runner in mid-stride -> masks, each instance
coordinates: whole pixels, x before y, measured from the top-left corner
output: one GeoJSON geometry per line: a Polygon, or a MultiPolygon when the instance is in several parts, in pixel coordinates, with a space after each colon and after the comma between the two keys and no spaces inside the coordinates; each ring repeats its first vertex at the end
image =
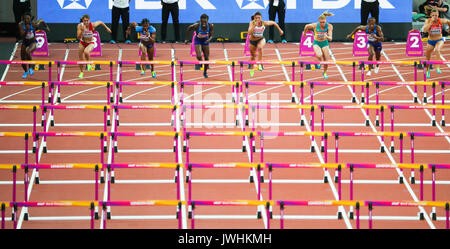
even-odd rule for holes
{"type": "MultiPolygon", "coordinates": [[[[209,18],[207,14],[202,14],[200,18],[200,22],[197,22],[189,26],[186,31],[186,37],[188,37],[188,32],[194,30],[196,31],[196,35],[194,40],[196,55],[198,61],[203,61],[202,54],[203,54],[205,62],[209,60],[210,50],[209,45],[211,40],[213,36],[214,29],[214,25],[208,22],[209,18]]],[[[206,64],[204,67],[204,71],[203,76],[208,79],[207,70],[210,66],[206,64]]],[[[195,65],[195,69],[198,70],[202,67],[200,64],[195,65]]],[[[185,40],[185,44],[188,44],[189,40],[185,40]]]]}
{"type": "MultiPolygon", "coordinates": [[[[428,32],[428,42],[425,54],[427,60],[430,60],[432,52],[435,51],[436,60],[440,61],[442,60],[441,55],[441,49],[444,44],[444,41],[442,33],[442,29],[444,24],[450,25],[450,21],[443,18],[439,18],[439,12],[436,8],[432,8],[430,15],[430,18],[426,20],[423,29],[424,32],[428,32]]],[[[426,66],[427,71],[426,72],[426,77],[429,78],[430,76],[430,69],[428,63],[426,66]]],[[[442,72],[438,64],[436,67],[436,71],[439,75],[442,72]]]]}
{"type": "MultiPolygon", "coordinates": [[[[327,17],[335,15],[326,11],[319,16],[319,21],[316,23],[312,23],[305,25],[304,30],[304,35],[309,30],[313,30],[315,34],[314,37],[313,46],[316,56],[319,61],[326,61],[330,60],[329,42],[331,42],[333,37],[332,32],[333,34],[333,25],[327,22],[327,17]]],[[[328,79],[327,73],[328,65],[324,65],[324,69],[323,74],[324,79],[328,79]]]]}
{"type": "MultiPolygon", "coordinates": [[[[368,60],[371,61],[373,60],[373,56],[375,55],[376,61],[380,61],[381,57],[382,45],[382,41],[384,41],[384,35],[380,26],[376,24],[376,19],[372,16],[368,21],[368,25],[362,26],[358,26],[352,33],[347,36],[347,39],[351,39],[357,31],[365,31],[366,34],[368,34],[368,49],[369,55],[368,60]]],[[[371,74],[372,65],[370,65],[367,74],[369,77],[371,74]]],[[[376,64],[375,73],[378,73],[379,69],[379,65],[376,64]]]]}
{"type": "MultiPolygon", "coordinates": [[[[146,18],[144,18],[139,26],[135,21],[131,23],[126,32],[126,38],[127,40],[132,29],[139,33],[139,40],[140,38],[139,48],[141,51],[141,61],[145,61],[148,55],[149,61],[153,61],[154,51],[154,46],[156,39],[156,30],[151,24],[150,26],[150,21],[146,18]]],[[[156,73],[154,70],[154,66],[155,65],[151,64],[151,74],[153,78],[156,78],[156,73]]],[[[141,75],[145,75],[145,65],[141,65],[141,75]]]]}
{"type": "MultiPolygon", "coordinates": [[[[263,49],[266,42],[264,36],[263,36],[266,26],[275,26],[282,36],[284,32],[281,29],[276,22],[272,21],[263,21],[262,16],[260,12],[257,12],[252,16],[252,20],[249,24],[248,32],[249,38],[249,48],[251,56],[251,61],[255,61],[256,54],[258,51],[258,61],[262,61],[263,49]]],[[[249,65],[250,71],[250,76],[253,77],[254,73],[254,65],[249,65]]],[[[258,70],[263,71],[263,65],[258,65],[258,70]]]]}
{"type": "MultiPolygon", "coordinates": [[[[80,61],[90,61],[90,52],[94,49],[95,43],[93,39],[94,31],[100,25],[104,27],[107,31],[107,32],[111,33],[111,31],[102,21],[98,21],[93,23],[91,23],[89,15],[83,15],[81,19],[81,23],[77,24],[77,39],[80,40],[79,47],[79,57],[80,61]]],[[[81,80],[84,76],[83,69],[84,65],[80,65],[80,71],[79,77],[81,80]]],[[[92,70],[92,65],[87,65],[88,71],[92,70]]]]}
{"type": "MultiPolygon", "coordinates": [[[[22,40],[21,49],[21,61],[32,61],[32,54],[37,48],[37,44],[35,34],[36,36],[36,31],[41,24],[45,25],[47,32],[51,32],[48,26],[42,19],[34,22],[33,19],[29,13],[27,13],[22,16],[22,21],[18,24],[18,28],[20,32],[20,36],[22,40]]],[[[32,76],[34,73],[33,69],[34,65],[28,65],[22,64],[24,72],[22,78],[25,79],[28,75],[32,76]]]]}

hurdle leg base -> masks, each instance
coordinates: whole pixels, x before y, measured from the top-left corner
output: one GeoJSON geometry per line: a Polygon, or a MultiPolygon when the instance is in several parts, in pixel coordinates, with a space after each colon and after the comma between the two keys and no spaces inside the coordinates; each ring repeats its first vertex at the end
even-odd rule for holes
{"type": "Polygon", "coordinates": [[[385,147],[383,144],[380,148],[380,152],[383,153],[385,153],[385,147]]]}
{"type": "Polygon", "coordinates": [[[415,184],[415,177],[413,176],[411,176],[410,179],[411,184],[415,184]]]}
{"type": "Polygon", "coordinates": [[[424,104],[425,103],[427,103],[427,98],[425,96],[423,99],[424,104]]]}
{"type": "Polygon", "coordinates": [[[118,147],[116,146],[114,146],[114,152],[117,153],[118,151],[118,147]]]}
{"type": "Polygon", "coordinates": [[[33,147],[32,152],[34,155],[36,152],[36,147],[33,147]]]}
{"type": "Polygon", "coordinates": [[[246,147],[244,146],[242,146],[242,152],[246,152],[246,147]]]}
{"type": "Polygon", "coordinates": [[[311,152],[315,152],[315,150],[314,146],[311,146],[310,150],[311,152]]]}
{"type": "Polygon", "coordinates": [[[261,211],[257,211],[257,219],[261,219],[262,217],[261,211]]]}
{"type": "Polygon", "coordinates": [[[352,97],[352,103],[356,103],[356,97],[352,97]]]}
{"type": "Polygon", "coordinates": [[[58,104],[59,103],[61,103],[61,98],[59,96],[57,99],[58,104]]]}
{"type": "Polygon", "coordinates": [[[263,183],[264,183],[264,176],[260,176],[260,182],[263,183]]]}
{"type": "Polygon", "coordinates": [[[123,98],[121,97],[119,97],[119,102],[122,103],[123,103],[123,98]]]}
{"type": "Polygon", "coordinates": [[[328,183],[328,177],[326,176],[324,176],[324,183],[328,183]]]}
{"type": "Polygon", "coordinates": [[[435,212],[431,212],[430,215],[432,218],[432,220],[437,220],[437,216],[435,212]]]}
{"type": "Polygon", "coordinates": [[[109,120],[107,120],[107,126],[111,126],[111,121],[109,120]]]}
{"type": "Polygon", "coordinates": [[[94,214],[94,219],[97,220],[99,219],[99,213],[96,211],[94,214]]]}
{"type": "Polygon", "coordinates": [[[349,219],[353,220],[354,218],[354,214],[351,210],[348,214],[349,219]]]}
{"type": "Polygon", "coordinates": [[[183,146],[183,152],[186,152],[187,150],[186,146],[183,146]]]}
{"type": "Polygon", "coordinates": [[[399,176],[399,184],[403,184],[403,176],[399,176]]]}
{"type": "Polygon", "coordinates": [[[51,104],[51,97],[48,97],[48,103],[51,104]]]}
{"type": "Polygon", "coordinates": [[[441,120],[441,126],[445,126],[443,127],[447,126],[445,124],[445,120],[441,120]]]}
{"type": "Polygon", "coordinates": [[[369,120],[366,120],[365,122],[365,126],[369,126],[370,124],[369,120]]]}
{"type": "Polygon", "coordinates": [[[418,213],[419,220],[424,220],[424,214],[421,212],[418,213]]]}
{"type": "Polygon", "coordinates": [[[361,103],[365,103],[365,97],[363,97],[365,96],[361,97],[361,103]]]}
{"type": "Polygon", "coordinates": [[[24,220],[27,221],[29,220],[29,215],[27,211],[24,215],[24,220]]]}
{"type": "Polygon", "coordinates": [[[107,219],[110,220],[111,218],[111,213],[109,212],[107,212],[107,219]]]}
{"type": "Polygon", "coordinates": [[[414,103],[418,103],[418,98],[416,97],[414,97],[414,101],[413,99],[414,103]]]}
{"type": "Polygon", "coordinates": [[[396,153],[395,152],[394,146],[391,146],[390,148],[390,152],[392,153],[396,153]]]}
{"type": "Polygon", "coordinates": [[[377,127],[380,126],[380,122],[381,121],[377,120],[376,119],[375,124],[377,127]]]}
{"type": "Polygon", "coordinates": [[[325,152],[324,146],[321,146],[321,151],[322,153],[325,152]]]}
{"type": "Polygon", "coordinates": [[[250,120],[246,119],[245,124],[247,126],[249,126],[249,121],[250,120]]]}
{"type": "Polygon", "coordinates": [[[120,126],[120,123],[118,119],[116,122],[117,127],[118,126],[120,126]]]}
{"type": "Polygon", "coordinates": [[[294,95],[291,99],[291,102],[294,103],[295,103],[295,99],[294,95]]]}
{"type": "Polygon", "coordinates": [[[339,178],[337,177],[339,176],[335,176],[334,178],[334,182],[337,183],[338,183],[339,178]]]}
{"type": "Polygon", "coordinates": [[[300,122],[300,125],[303,126],[305,125],[304,122],[303,118],[300,122]]]}
{"type": "Polygon", "coordinates": [[[35,177],[35,184],[40,184],[39,177],[37,177],[39,176],[35,177]]]}
{"type": "Polygon", "coordinates": [[[254,180],[253,176],[250,176],[249,178],[249,182],[252,183],[254,182],[254,180]]]}
{"type": "Polygon", "coordinates": [[[343,217],[342,212],[338,211],[337,214],[337,219],[339,220],[343,219],[343,217]]]}
{"type": "Polygon", "coordinates": [[[434,128],[436,125],[436,120],[432,120],[431,124],[434,128]]]}
{"type": "Polygon", "coordinates": [[[111,176],[111,183],[115,183],[115,176],[111,176]]]}

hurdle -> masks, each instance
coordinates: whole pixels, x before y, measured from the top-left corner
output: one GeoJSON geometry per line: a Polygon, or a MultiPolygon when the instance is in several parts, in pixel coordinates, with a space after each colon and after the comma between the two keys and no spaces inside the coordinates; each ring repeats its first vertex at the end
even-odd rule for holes
{"type": "MultiPolygon", "coordinates": [[[[432,65],[449,65],[450,63],[450,61],[421,61],[421,63],[423,66],[423,80],[426,81],[427,81],[426,72],[426,66],[429,65],[432,67],[434,66],[432,65]]],[[[426,103],[427,103],[426,92],[426,86],[424,86],[424,95],[423,102],[426,103]]],[[[430,70],[431,72],[431,67],[430,70]]]]}
{"type": "MultiPolygon", "coordinates": [[[[240,68],[240,81],[244,83],[243,73],[243,69],[244,65],[275,65],[279,65],[283,66],[290,65],[292,69],[291,73],[292,81],[295,82],[295,70],[296,62],[294,61],[238,61],[240,68]]],[[[293,85],[291,86],[292,92],[295,92],[295,86],[293,85]]],[[[294,98],[293,96],[291,102],[295,102],[294,98]]],[[[243,89],[241,84],[241,93],[243,89]]],[[[303,82],[303,79],[299,80],[303,82]]]]}
{"type": "MultiPolygon", "coordinates": [[[[409,132],[406,134],[410,137],[411,145],[411,163],[413,163],[414,165],[415,160],[414,156],[415,152],[415,150],[414,146],[416,137],[446,137],[450,136],[450,132],[440,132],[436,133],[430,132],[409,132]]],[[[413,168],[411,173],[412,175],[413,180],[414,178],[414,169],[413,168]]]]}
{"type": "MultiPolygon", "coordinates": [[[[286,169],[301,169],[308,168],[312,169],[319,168],[325,170],[323,171],[327,171],[328,168],[334,169],[333,168],[338,170],[339,174],[338,188],[338,192],[339,200],[341,200],[342,193],[341,189],[340,176],[341,169],[346,166],[345,165],[334,163],[266,163],[265,166],[269,171],[269,200],[273,200],[272,196],[273,190],[273,183],[274,183],[272,175],[275,168],[286,169]]],[[[327,176],[324,176],[324,183],[328,183],[328,181],[327,176]]]]}
{"type": "Polygon", "coordinates": [[[0,60],[0,64],[9,65],[35,65],[35,69],[38,68],[39,70],[43,70],[45,69],[45,65],[48,65],[49,71],[49,76],[48,81],[51,81],[52,79],[52,64],[54,64],[54,62],[50,61],[12,61],[0,60]],[[37,64],[37,68],[36,66],[37,64]]]}
{"type": "MultiPolygon", "coordinates": [[[[197,132],[188,131],[185,135],[186,139],[186,165],[189,165],[190,160],[189,155],[190,155],[189,144],[191,137],[196,137],[196,136],[200,137],[205,136],[222,136],[226,137],[241,136],[243,137],[242,150],[242,152],[246,152],[245,141],[245,137],[249,136],[251,140],[256,134],[254,132],[242,131],[227,131],[209,132],[205,132],[201,131],[197,132]]],[[[250,163],[253,163],[253,152],[254,151],[250,150],[250,163]]]]}
{"type": "Polygon", "coordinates": [[[118,61],[116,62],[119,66],[119,81],[123,82],[123,66],[126,65],[170,65],[171,67],[171,81],[175,81],[175,66],[176,62],[174,61],[118,61]]]}
{"type": "MultiPolygon", "coordinates": [[[[188,184],[188,201],[192,201],[192,173],[194,168],[202,169],[207,168],[214,168],[218,169],[223,168],[229,169],[230,168],[236,169],[234,168],[250,168],[248,169],[256,168],[257,170],[257,177],[261,179],[261,172],[264,168],[264,164],[252,163],[189,163],[188,165],[187,172],[186,181],[188,184]]],[[[257,199],[261,201],[261,181],[258,181],[257,192],[257,199]]]]}
{"type": "MultiPolygon", "coordinates": [[[[40,106],[20,105],[0,105],[0,110],[32,110],[33,112],[33,120],[32,131],[34,134],[37,130],[37,115],[36,113],[38,109],[42,109],[41,108],[40,106]]],[[[33,153],[35,153],[35,149],[36,141],[33,141],[33,153]]]]}
{"type": "MultiPolygon", "coordinates": [[[[6,208],[9,208],[10,206],[10,202],[0,202],[1,210],[1,228],[2,230],[5,229],[5,220],[6,220],[5,218],[6,208]]],[[[16,221],[14,218],[13,220],[16,222],[16,221]]],[[[15,225],[14,227],[16,227],[15,225]]]]}
{"type": "MultiPolygon", "coordinates": [[[[22,167],[25,171],[27,175],[28,169],[34,169],[38,170],[45,169],[53,170],[62,169],[88,169],[94,171],[94,199],[97,203],[99,200],[99,170],[103,170],[103,165],[100,163],[58,163],[54,164],[23,164],[22,167]]],[[[25,190],[26,196],[25,201],[28,201],[27,191],[27,187],[29,183],[28,181],[28,177],[25,177],[25,190]]],[[[98,208],[96,205],[95,210],[95,219],[98,219],[98,208]]],[[[28,213],[26,213],[24,220],[28,220],[28,213]]]]}
{"type": "MultiPolygon", "coordinates": [[[[129,207],[144,206],[148,207],[151,206],[177,206],[177,210],[175,218],[178,220],[178,229],[182,229],[182,217],[181,206],[186,205],[186,201],[172,200],[134,200],[132,201],[103,201],[99,202],[99,205],[102,206],[103,212],[103,229],[106,229],[106,222],[107,218],[104,217],[108,216],[104,213],[106,213],[107,206],[125,206],[129,207]]],[[[159,216],[151,216],[155,219],[174,219],[171,217],[161,215],[159,216]]],[[[148,216],[147,219],[151,219],[148,216]]]]}
{"type": "Polygon", "coordinates": [[[183,76],[183,70],[185,65],[200,65],[203,67],[205,66],[209,68],[209,65],[231,65],[232,67],[232,81],[235,81],[234,77],[235,73],[235,62],[233,61],[177,61],[177,65],[178,63],[180,67],[179,71],[180,75],[180,81],[183,81],[184,77],[183,76]]]}
{"type": "MultiPolygon", "coordinates": [[[[28,161],[29,154],[28,150],[29,138],[33,136],[34,133],[28,132],[1,132],[0,130],[0,138],[3,137],[11,137],[11,138],[15,137],[20,138],[24,138],[25,143],[24,154],[24,161],[27,165],[28,161]]],[[[36,153],[36,161],[38,161],[38,154],[40,153],[36,153]]]]}
{"type": "MultiPolygon", "coordinates": [[[[17,215],[17,207],[22,207],[26,208],[35,207],[89,207],[90,211],[90,229],[94,229],[94,221],[95,217],[94,212],[94,207],[98,207],[98,202],[96,201],[47,201],[33,202],[29,202],[25,201],[27,202],[13,202],[9,205],[13,205],[15,214],[16,217],[17,215]]],[[[14,221],[14,229],[17,229],[17,223],[18,222],[14,221]]]]}
{"type": "MultiPolygon", "coordinates": [[[[16,202],[17,190],[17,170],[22,168],[20,164],[0,164],[0,170],[7,170],[12,172],[12,202],[16,202]]],[[[4,215],[5,217],[4,211],[5,211],[2,205],[2,229],[4,229],[4,215]]],[[[16,220],[14,218],[14,212],[12,212],[12,220],[16,220]]]]}
{"type": "MultiPolygon", "coordinates": [[[[100,161],[102,165],[104,162],[104,155],[107,151],[107,147],[105,147],[108,134],[109,133],[103,132],[79,132],[75,131],[73,132],[38,132],[34,134],[32,134],[36,136],[35,140],[39,140],[39,137],[43,137],[44,139],[50,137],[96,137],[100,138],[100,161]]],[[[36,184],[39,184],[39,168],[37,168],[36,171],[37,172],[36,177],[36,184]]],[[[42,151],[47,154],[47,147],[45,143],[42,151]]],[[[39,153],[36,153],[37,158],[39,153]]],[[[39,151],[39,148],[37,148],[37,151],[39,151]]],[[[40,160],[36,160],[37,163],[40,160]]]]}
{"type": "MultiPolygon", "coordinates": [[[[106,105],[102,106],[103,105],[45,105],[41,108],[52,110],[50,111],[59,110],[103,110],[104,115],[103,122],[103,132],[107,132],[107,126],[108,122],[107,121],[108,117],[107,113],[109,109],[110,111],[110,106],[106,105]]],[[[51,126],[55,125],[53,117],[54,117],[54,113],[52,116],[51,122],[51,126]]]]}
{"type": "MultiPolygon", "coordinates": [[[[117,105],[111,105],[111,109],[112,108],[115,110],[116,114],[114,122],[115,126],[115,128],[116,132],[119,125],[120,125],[119,120],[119,110],[162,110],[166,109],[167,110],[171,110],[172,115],[171,116],[171,121],[170,126],[174,126],[174,131],[176,131],[176,119],[174,118],[175,114],[176,111],[179,106],[175,105],[129,105],[119,104],[117,105]]],[[[160,126],[159,124],[156,126],[160,126]]],[[[135,124],[138,125],[140,124],[135,124]]]]}
{"type": "MultiPolygon", "coordinates": [[[[194,124],[195,125],[199,125],[203,126],[206,124],[202,122],[201,124],[195,123],[187,123],[187,109],[194,110],[194,116],[195,114],[195,110],[204,110],[221,109],[225,109],[227,114],[230,109],[234,110],[235,120],[233,126],[239,126],[239,119],[238,110],[240,110],[244,113],[246,109],[246,105],[228,104],[222,104],[200,105],[189,105],[183,104],[181,111],[180,121],[183,128],[183,152],[186,152],[186,130],[187,126],[194,124]]],[[[206,123],[207,126],[212,125],[229,126],[229,123],[206,123]]],[[[245,131],[245,127],[243,127],[243,131],[245,131]]]]}
{"type": "MultiPolygon", "coordinates": [[[[178,84],[178,82],[174,81],[138,81],[134,82],[126,81],[119,81],[115,83],[116,85],[116,89],[119,89],[118,93],[115,98],[116,98],[116,104],[122,103],[126,103],[124,99],[122,94],[124,85],[125,86],[170,86],[171,88],[171,97],[170,102],[173,106],[176,102],[175,97],[175,88],[178,84]]],[[[153,103],[168,102],[170,101],[164,100],[146,100],[144,101],[138,101],[141,103],[153,103]]],[[[129,101],[127,100],[126,102],[138,102],[137,100],[133,101],[129,101]]]]}
{"type": "MultiPolygon", "coordinates": [[[[191,225],[191,229],[195,229],[195,207],[198,206],[236,206],[240,207],[245,206],[266,206],[266,211],[265,216],[267,219],[267,229],[270,229],[270,220],[269,211],[268,211],[270,206],[273,206],[273,201],[262,201],[240,200],[234,200],[216,201],[196,200],[192,200],[187,202],[189,206],[190,206],[192,210],[191,225]]],[[[206,219],[211,218],[211,216],[203,215],[198,215],[197,219],[201,218],[206,219]]],[[[245,218],[252,218],[246,216],[245,218]]]]}
{"type": "Polygon", "coordinates": [[[109,81],[113,81],[113,65],[117,62],[113,61],[62,61],[58,60],[54,62],[57,66],[57,81],[62,81],[61,76],[61,65],[95,65],[95,70],[99,70],[101,69],[101,65],[109,65],[109,73],[110,73],[109,77],[109,81]]]}
{"type": "MultiPolygon", "coordinates": [[[[4,81],[2,82],[0,82],[0,86],[41,86],[42,91],[41,96],[41,102],[40,100],[41,105],[45,105],[45,87],[49,84],[46,82],[42,82],[24,81],[14,81],[10,82],[4,81]]],[[[42,119],[44,119],[44,114],[42,111],[42,119]]],[[[44,126],[44,122],[41,122],[41,126],[44,126]]],[[[5,102],[4,100],[0,102],[5,102]]],[[[12,101],[15,102],[17,101],[12,101]]]]}
{"type": "MultiPolygon", "coordinates": [[[[284,230],[284,222],[286,218],[301,219],[299,218],[286,216],[285,211],[287,206],[329,206],[351,206],[349,207],[355,206],[357,211],[356,226],[357,229],[360,229],[360,220],[359,211],[361,203],[360,201],[333,200],[303,200],[299,201],[295,200],[279,200],[275,203],[280,206],[280,228],[284,230]]],[[[342,215],[338,215],[338,219],[342,219],[342,215]]],[[[338,214],[342,214],[339,211],[338,214]]]]}
{"type": "MultiPolygon", "coordinates": [[[[295,94],[295,85],[300,86],[301,92],[300,104],[302,105],[304,104],[303,99],[303,92],[304,82],[286,81],[272,81],[268,82],[250,81],[246,81],[241,83],[245,85],[245,104],[249,106],[249,86],[281,86],[285,85],[287,86],[291,86],[293,94],[294,92],[295,94]]],[[[246,116],[246,124],[248,127],[248,111],[247,109],[246,116]]],[[[295,104],[295,97],[292,97],[291,102],[295,104]]],[[[301,111],[301,115],[304,116],[303,109],[301,111]]],[[[303,120],[301,120],[303,126],[303,120]]],[[[280,102],[282,102],[281,99],[280,102]]]]}
{"type": "MultiPolygon", "coordinates": [[[[107,184],[107,200],[111,202],[111,184],[117,182],[111,177],[111,172],[115,169],[157,169],[155,168],[164,169],[174,169],[175,173],[174,182],[175,180],[177,191],[177,200],[180,200],[180,185],[183,179],[179,179],[180,174],[180,170],[185,166],[180,163],[147,163],[120,163],[104,164],[108,172],[108,177],[106,182],[107,184]]],[[[147,180],[146,183],[172,183],[173,180],[147,180]]],[[[111,213],[109,209],[107,213],[107,218],[111,220],[111,213]]]]}
{"type": "Polygon", "coordinates": [[[240,94],[239,90],[239,86],[241,86],[241,90],[242,90],[242,87],[241,82],[237,81],[185,81],[181,81],[179,82],[180,86],[180,105],[184,105],[185,101],[185,86],[228,86],[232,85],[232,99],[231,103],[239,104],[239,103],[243,104],[242,91],[240,94]],[[238,97],[241,96],[240,98],[238,97]]]}
{"type": "MultiPolygon", "coordinates": [[[[356,66],[358,62],[356,61],[300,61],[296,62],[300,65],[300,81],[304,81],[304,71],[307,70],[311,69],[311,65],[314,65],[316,69],[320,69],[322,65],[334,65],[339,66],[337,65],[348,66],[352,66],[352,82],[356,82],[356,66]]],[[[356,96],[355,84],[354,86],[353,84],[353,95],[356,96]]],[[[356,103],[356,98],[352,96],[352,103],[356,103]]]]}
{"type": "MultiPolygon", "coordinates": [[[[178,152],[177,154],[179,144],[178,143],[178,136],[180,136],[181,135],[177,132],[154,131],[141,131],[137,132],[110,132],[109,131],[108,136],[110,136],[112,140],[111,140],[114,144],[114,148],[111,152],[111,164],[114,164],[115,156],[114,158],[115,154],[119,152],[117,144],[118,137],[158,137],[162,136],[163,137],[173,137],[173,149],[166,152],[173,152],[175,155],[175,162],[179,163],[178,152]]],[[[111,183],[115,183],[115,177],[111,177],[111,183]]],[[[145,152],[156,152],[156,150],[145,150],[145,152]]],[[[113,173],[114,168],[111,168],[113,173]]]]}
{"type": "Polygon", "coordinates": [[[365,206],[368,206],[369,214],[368,220],[369,222],[369,229],[373,229],[373,207],[377,206],[382,207],[380,206],[397,207],[441,207],[445,208],[446,218],[445,217],[446,223],[446,229],[450,229],[449,216],[449,202],[447,201],[436,202],[434,201],[365,201],[365,206]]]}
{"type": "MultiPolygon", "coordinates": [[[[57,81],[55,82],[49,82],[49,94],[48,103],[53,106],[55,102],[55,97],[57,103],[62,103],[61,97],[60,93],[61,93],[60,87],[63,86],[106,86],[106,101],[104,102],[107,106],[114,102],[113,95],[113,85],[111,82],[97,81],[77,81],[67,82],[57,81]],[[57,94],[53,92],[55,87],[59,88],[58,89],[57,94]]],[[[110,115],[110,110],[108,107],[107,112],[107,125],[109,126],[111,122],[110,115]]],[[[54,114],[54,110],[52,110],[51,114],[51,126],[55,125],[54,124],[54,120],[53,118],[54,114]]],[[[96,99],[91,101],[83,101],[86,102],[99,102],[96,99]]],[[[99,101],[100,103],[104,101],[99,101]]],[[[76,101],[71,101],[74,102],[76,101]]]]}

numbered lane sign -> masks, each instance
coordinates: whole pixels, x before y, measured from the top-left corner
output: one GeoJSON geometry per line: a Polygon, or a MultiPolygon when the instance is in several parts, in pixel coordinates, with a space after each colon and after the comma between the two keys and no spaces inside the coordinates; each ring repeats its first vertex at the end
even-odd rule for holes
{"type": "Polygon", "coordinates": [[[368,56],[369,54],[367,47],[368,47],[368,38],[366,33],[364,32],[357,32],[355,35],[354,39],[353,48],[353,56],[368,56]]]}
{"type": "Polygon", "coordinates": [[[308,31],[305,36],[304,32],[302,32],[301,40],[299,46],[299,55],[302,56],[315,56],[315,54],[313,46],[314,37],[314,33],[310,31],[308,31]]]}
{"type": "Polygon", "coordinates": [[[407,56],[423,56],[423,47],[422,38],[419,30],[411,30],[408,34],[407,40],[406,53],[407,56]]]}
{"type": "Polygon", "coordinates": [[[94,31],[93,37],[93,41],[95,44],[93,50],[91,51],[90,56],[95,57],[100,57],[102,56],[101,41],[99,33],[96,31],[94,31]]]}
{"type": "Polygon", "coordinates": [[[36,45],[36,49],[32,54],[32,56],[39,57],[48,57],[49,55],[48,42],[46,32],[42,31],[36,31],[36,33],[35,35],[37,44],[36,45]]]}

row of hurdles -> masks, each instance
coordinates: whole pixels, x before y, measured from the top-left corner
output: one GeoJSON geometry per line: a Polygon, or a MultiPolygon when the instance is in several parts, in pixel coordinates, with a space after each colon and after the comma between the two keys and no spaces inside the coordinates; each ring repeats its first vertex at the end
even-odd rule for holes
{"type": "MultiPolygon", "coordinates": [[[[24,200],[28,202],[29,198],[27,189],[30,183],[29,170],[68,170],[73,169],[92,170],[94,173],[94,197],[97,202],[99,199],[99,184],[107,184],[107,190],[105,194],[108,201],[112,199],[111,184],[115,183],[111,176],[114,169],[169,169],[174,170],[175,175],[173,180],[164,181],[168,183],[172,182],[176,184],[176,196],[177,200],[181,200],[181,185],[183,181],[180,177],[182,168],[185,170],[186,176],[185,180],[188,185],[188,201],[192,200],[192,183],[196,183],[193,179],[193,173],[194,169],[198,170],[205,169],[240,169],[244,168],[256,170],[257,196],[256,200],[262,200],[261,188],[261,184],[266,183],[269,191],[267,200],[273,200],[273,184],[275,183],[272,175],[275,170],[284,169],[320,169],[325,172],[329,169],[336,169],[335,180],[338,186],[338,200],[342,200],[342,187],[343,181],[342,173],[346,168],[349,173],[349,180],[344,182],[349,184],[349,197],[352,201],[354,197],[354,174],[357,169],[375,169],[380,170],[384,169],[397,170],[401,172],[405,169],[416,170],[420,170],[420,201],[424,201],[424,174],[425,170],[430,170],[431,174],[431,183],[432,201],[436,201],[436,180],[437,170],[443,170],[450,169],[450,164],[408,164],[404,163],[396,164],[389,164],[349,163],[190,163],[186,164],[178,163],[153,163],[147,162],[145,163],[65,163],[43,164],[0,164],[0,170],[7,170],[12,172],[12,202],[17,202],[17,175],[19,170],[23,170],[24,178],[24,200]],[[266,181],[262,175],[264,169],[268,169],[268,181],[266,181]],[[99,178],[99,172],[103,170],[107,172],[106,178],[99,178]]],[[[436,219],[435,212],[433,209],[433,219],[436,219]]],[[[255,182],[253,176],[249,183],[255,182]]],[[[328,183],[326,176],[323,183],[328,183]]]]}
{"type": "MultiPolygon", "coordinates": [[[[413,67],[414,71],[414,81],[419,81],[418,73],[418,69],[423,69],[423,81],[427,81],[426,72],[426,66],[441,65],[449,65],[450,61],[0,61],[0,64],[11,65],[37,65],[38,68],[45,69],[45,65],[48,65],[49,77],[48,82],[52,82],[52,65],[57,65],[57,78],[56,82],[62,82],[61,74],[63,66],[70,65],[95,65],[95,70],[101,70],[101,65],[109,65],[109,81],[113,83],[113,69],[114,65],[118,65],[119,82],[123,82],[123,67],[127,65],[135,65],[137,70],[141,65],[145,66],[152,65],[170,65],[171,69],[171,82],[177,81],[176,78],[175,66],[179,65],[180,82],[184,81],[183,76],[183,67],[186,65],[225,65],[231,67],[231,81],[244,81],[244,65],[271,65],[288,66],[292,67],[291,81],[296,82],[296,66],[300,67],[300,81],[304,82],[304,71],[324,65],[349,66],[353,68],[352,82],[356,82],[356,69],[358,66],[361,71],[361,77],[360,81],[364,81],[364,71],[368,66],[372,67],[376,65],[409,66],[413,67]],[[235,78],[236,65],[239,65],[240,71],[239,80],[235,78]]],[[[417,84],[414,89],[415,95],[415,99],[417,102],[417,84]]],[[[424,98],[426,95],[426,85],[424,85],[424,98]]],[[[295,90],[295,85],[292,85],[293,93],[295,90]]],[[[355,85],[353,85],[353,93],[355,93],[355,85]]],[[[361,90],[363,92],[364,84],[361,90]]],[[[427,101],[425,97],[423,102],[427,101]]],[[[233,92],[235,87],[233,84],[233,92]]],[[[58,84],[58,89],[61,87],[58,84]]]]}
{"type": "MultiPolygon", "coordinates": [[[[18,207],[34,208],[53,207],[82,207],[90,209],[90,228],[94,230],[94,220],[99,218],[94,209],[101,207],[103,212],[102,219],[102,228],[106,230],[107,220],[107,206],[147,207],[154,206],[176,206],[177,210],[174,219],[178,220],[178,229],[182,229],[183,212],[181,210],[181,205],[188,205],[192,210],[189,217],[191,220],[191,229],[195,229],[195,208],[199,206],[234,206],[238,207],[249,206],[265,206],[266,210],[265,217],[267,221],[266,229],[270,229],[270,220],[275,217],[269,212],[271,207],[275,205],[279,206],[280,210],[279,220],[281,229],[285,228],[284,221],[289,216],[285,214],[289,206],[300,206],[315,207],[320,206],[324,207],[337,206],[344,206],[355,207],[356,229],[360,229],[361,211],[361,207],[367,207],[368,211],[367,221],[369,230],[373,228],[373,207],[439,207],[445,209],[445,228],[450,230],[449,213],[449,201],[436,202],[430,201],[384,201],[332,200],[289,200],[267,201],[237,200],[192,200],[188,201],[170,200],[137,200],[133,201],[58,201],[24,202],[1,202],[1,228],[5,229],[6,218],[5,217],[6,208],[11,208],[13,215],[11,219],[13,223],[13,228],[17,229],[17,216],[18,207]]],[[[342,219],[342,215],[339,211],[337,219],[342,219]]],[[[419,219],[423,219],[423,214],[422,212],[419,219]]],[[[261,219],[261,216],[256,217],[261,219]]]]}

